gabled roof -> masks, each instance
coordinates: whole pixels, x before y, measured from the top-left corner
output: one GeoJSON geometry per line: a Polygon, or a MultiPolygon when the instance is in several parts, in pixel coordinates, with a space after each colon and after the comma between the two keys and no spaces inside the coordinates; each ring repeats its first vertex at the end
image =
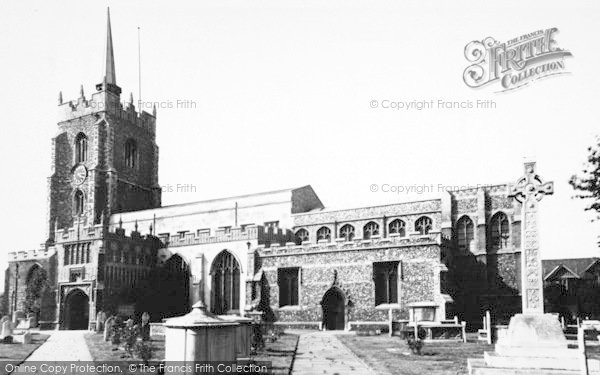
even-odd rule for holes
{"type": "Polygon", "coordinates": [[[593,261],[584,271],[585,272],[587,272],[591,270],[591,268],[592,268],[598,263],[600,263],[600,259],[597,259],[593,261]]]}
{"type": "Polygon", "coordinates": [[[560,276],[560,271],[564,271],[568,274],[568,278],[574,278],[578,279],[581,277],[567,267],[561,264],[559,264],[549,273],[544,277],[544,280],[548,280],[552,279],[556,276],[560,276]]]}
{"type": "Polygon", "coordinates": [[[588,258],[576,258],[554,259],[542,260],[542,264],[544,279],[545,280],[554,275],[560,270],[563,269],[571,273],[578,278],[582,278],[586,271],[592,267],[596,262],[600,261],[600,258],[596,257],[590,257],[588,258]]]}

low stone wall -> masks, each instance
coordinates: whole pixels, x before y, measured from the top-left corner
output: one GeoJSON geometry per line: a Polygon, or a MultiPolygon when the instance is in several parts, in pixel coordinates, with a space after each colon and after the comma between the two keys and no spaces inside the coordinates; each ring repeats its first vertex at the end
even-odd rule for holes
{"type": "Polygon", "coordinates": [[[164,323],[150,323],[150,336],[164,336],[165,334],[165,328],[163,324],[164,323]]]}

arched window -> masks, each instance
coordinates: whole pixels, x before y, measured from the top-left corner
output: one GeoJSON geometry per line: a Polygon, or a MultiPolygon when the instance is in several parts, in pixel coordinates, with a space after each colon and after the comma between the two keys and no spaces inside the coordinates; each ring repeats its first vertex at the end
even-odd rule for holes
{"type": "Polygon", "coordinates": [[[84,208],[84,202],[85,200],[83,192],[81,190],[77,190],[74,195],[74,214],[78,216],[83,214],[84,208]]]}
{"type": "Polygon", "coordinates": [[[82,163],[86,161],[87,159],[87,138],[85,134],[81,133],[80,133],[76,136],[75,143],[75,149],[76,163],[82,163]]]}
{"type": "Polygon", "coordinates": [[[467,216],[463,216],[458,220],[456,228],[457,232],[457,241],[459,250],[467,251],[471,249],[471,244],[474,239],[474,228],[472,220],[467,216]]]}
{"type": "Polygon", "coordinates": [[[368,222],[363,228],[363,238],[365,239],[369,239],[373,236],[379,235],[379,226],[377,223],[373,222],[368,222]]]}
{"type": "Polygon", "coordinates": [[[390,234],[398,234],[402,237],[404,237],[406,233],[405,226],[405,222],[399,219],[396,219],[391,222],[390,223],[388,227],[389,231],[387,232],[390,234]]]}
{"type": "Polygon", "coordinates": [[[355,229],[352,225],[348,224],[345,225],[340,228],[340,238],[344,238],[346,242],[347,241],[352,241],[354,238],[355,233],[355,229]]]}
{"type": "Polygon", "coordinates": [[[136,167],[137,163],[137,145],[135,141],[136,140],[130,139],[125,143],[125,163],[127,167],[132,168],[136,167]]]}
{"type": "Polygon", "coordinates": [[[309,232],[305,229],[300,229],[295,233],[296,241],[297,244],[303,244],[301,243],[309,240],[309,232]]]}
{"type": "Polygon", "coordinates": [[[212,312],[216,314],[224,314],[230,311],[239,309],[240,290],[240,268],[238,263],[232,254],[225,249],[216,257],[211,268],[212,282],[212,312]]]}
{"type": "Polygon", "coordinates": [[[490,225],[490,233],[491,249],[494,250],[502,249],[508,247],[509,233],[509,224],[508,217],[502,212],[498,212],[492,217],[490,225]]]}
{"type": "Polygon", "coordinates": [[[323,226],[325,227],[321,227],[317,232],[317,240],[325,240],[330,241],[331,239],[331,230],[327,227],[323,226]]]}
{"type": "Polygon", "coordinates": [[[423,216],[416,220],[415,225],[415,231],[422,235],[426,235],[427,234],[431,231],[432,227],[432,221],[429,217],[423,216]]]}

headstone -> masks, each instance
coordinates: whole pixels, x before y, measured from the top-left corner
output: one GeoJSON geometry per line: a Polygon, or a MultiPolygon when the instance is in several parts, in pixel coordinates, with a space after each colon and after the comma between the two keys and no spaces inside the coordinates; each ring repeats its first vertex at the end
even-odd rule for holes
{"type": "Polygon", "coordinates": [[[25,312],[18,310],[13,313],[13,323],[15,323],[15,325],[20,321],[18,320],[22,319],[26,318],[25,312]]]}
{"type": "Polygon", "coordinates": [[[106,315],[105,312],[101,311],[99,311],[96,315],[96,322],[95,329],[96,327],[96,332],[100,332],[104,330],[104,323],[106,319],[106,315]]]}
{"type": "Polygon", "coordinates": [[[141,321],[140,334],[143,341],[147,341],[150,340],[150,315],[146,312],[142,313],[141,321]]]}
{"type": "Polygon", "coordinates": [[[5,338],[9,336],[13,336],[13,327],[12,322],[7,318],[9,317],[4,317],[2,323],[0,333],[0,340],[4,340],[5,338]]]}
{"type": "Polygon", "coordinates": [[[28,313],[27,316],[29,328],[33,328],[37,327],[38,323],[37,314],[33,313],[28,313]]]}
{"type": "Polygon", "coordinates": [[[114,323],[115,317],[113,316],[109,316],[111,317],[107,318],[104,324],[104,335],[103,337],[104,341],[109,341],[111,337],[111,333],[114,323]]]}

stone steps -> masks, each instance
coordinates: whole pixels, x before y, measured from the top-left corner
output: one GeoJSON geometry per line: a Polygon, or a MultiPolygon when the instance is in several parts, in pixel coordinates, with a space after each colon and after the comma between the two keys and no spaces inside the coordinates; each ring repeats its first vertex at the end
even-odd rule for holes
{"type": "MultiPolygon", "coordinates": [[[[522,368],[507,367],[501,366],[489,367],[484,359],[477,358],[476,359],[468,358],[468,370],[469,375],[580,375],[581,373],[578,367],[575,369],[568,369],[536,368],[532,367],[522,368]]],[[[588,360],[589,375],[600,375],[600,371],[590,368],[590,360],[588,360]]]]}
{"type": "MultiPolygon", "coordinates": [[[[469,375],[580,375],[580,369],[574,370],[556,369],[534,368],[520,368],[498,367],[488,367],[486,364],[484,359],[468,359],[468,367],[469,375]]],[[[600,372],[596,371],[590,371],[588,375],[600,375],[600,372]]]]}
{"type": "MultiPolygon", "coordinates": [[[[534,356],[529,355],[513,356],[505,356],[490,352],[484,352],[484,360],[489,366],[496,367],[503,367],[508,368],[518,366],[536,368],[543,368],[573,370],[579,370],[580,366],[580,358],[577,356],[534,356]]],[[[598,372],[600,372],[600,361],[588,359],[588,369],[598,372]]]]}

